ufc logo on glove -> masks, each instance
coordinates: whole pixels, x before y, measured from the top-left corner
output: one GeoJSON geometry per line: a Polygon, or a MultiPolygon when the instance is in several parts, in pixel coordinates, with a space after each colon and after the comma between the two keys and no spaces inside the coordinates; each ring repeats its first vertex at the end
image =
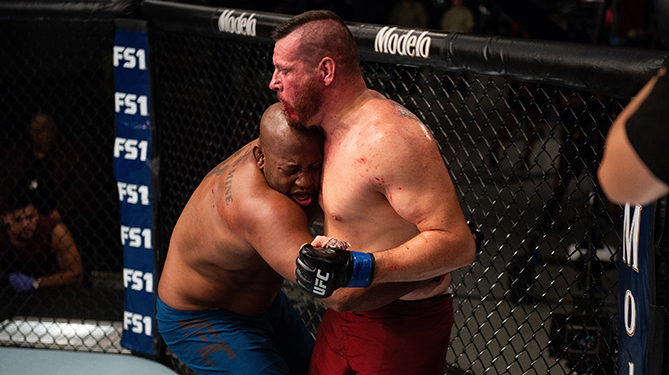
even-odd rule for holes
{"type": "Polygon", "coordinates": [[[366,287],[370,285],[373,279],[374,263],[374,258],[372,254],[346,250],[333,247],[315,248],[309,244],[303,244],[296,262],[296,282],[302,289],[313,297],[320,298],[327,298],[337,289],[343,287],[366,287]]]}
{"type": "Polygon", "coordinates": [[[317,271],[316,278],[317,278],[313,289],[313,293],[317,295],[324,296],[326,291],[327,286],[324,282],[328,281],[330,276],[329,272],[324,275],[321,274],[321,270],[319,268],[317,271]]]}

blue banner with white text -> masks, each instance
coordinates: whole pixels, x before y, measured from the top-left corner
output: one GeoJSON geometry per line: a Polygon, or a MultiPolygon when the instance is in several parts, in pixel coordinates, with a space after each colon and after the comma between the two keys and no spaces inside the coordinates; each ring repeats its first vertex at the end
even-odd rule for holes
{"type": "Polygon", "coordinates": [[[151,154],[151,126],[149,106],[148,36],[145,31],[119,29],[116,32],[113,50],[113,60],[115,80],[115,90],[114,99],[116,122],[116,135],[114,149],[114,169],[118,187],[121,217],[121,238],[124,250],[123,280],[125,289],[125,301],[123,317],[123,333],[121,343],[124,348],[141,353],[154,354],[153,341],[153,323],[155,314],[153,277],[154,273],[154,261],[152,243],[153,212],[152,203],[150,158],[151,154]]]}
{"type": "Polygon", "coordinates": [[[646,375],[648,366],[647,360],[650,314],[650,280],[652,269],[650,254],[653,241],[652,237],[653,217],[653,206],[638,206],[633,207],[628,204],[625,208],[621,262],[619,272],[618,321],[619,375],[646,375]]]}

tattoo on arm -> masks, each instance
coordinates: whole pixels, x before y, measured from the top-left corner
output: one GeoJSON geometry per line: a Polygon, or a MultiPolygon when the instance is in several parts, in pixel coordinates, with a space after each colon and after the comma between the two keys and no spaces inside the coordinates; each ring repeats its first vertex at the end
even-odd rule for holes
{"type": "Polygon", "coordinates": [[[228,174],[225,180],[225,201],[227,207],[232,200],[233,202],[232,194],[232,180],[235,169],[232,169],[228,174]]]}
{"type": "Polygon", "coordinates": [[[209,177],[214,174],[218,176],[222,174],[228,169],[227,160],[223,162],[222,162],[209,172],[205,177],[205,179],[209,177]]]}
{"type": "Polygon", "coordinates": [[[246,155],[250,153],[251,149],[250,145],[246,145],[230,157],[218,165],[208,173],[205,179],[213,175],[220,176],[224,174],[227,170],[227,175],[225,178],[224,189],[225,187],[225,203],[227,207],[233,200],[232,193],[232,185],[233,173],[235,172],[235,168],[242,160],[246,155]]]}
{"type": "Polygon", "coordinates": [[[204,179],[205,179],[213,175],[219,176],[226,172],[230,165],[229,164],[234,158],[234,162],[231,167],[235,167],[241,160],[241,159],[249,153],[251,149],[250,145],[247,145],[240,149],[231,156],[222,162],[213,169],[206,175],[204,179]]]}
{"type": "Polygon", "coordinates": [[[392,100],[390,100],[391,104],[396,108],[400,116],[413,120],[420,122],[421,122],[417,116],[416,116],[402,105],[392,100]]]}

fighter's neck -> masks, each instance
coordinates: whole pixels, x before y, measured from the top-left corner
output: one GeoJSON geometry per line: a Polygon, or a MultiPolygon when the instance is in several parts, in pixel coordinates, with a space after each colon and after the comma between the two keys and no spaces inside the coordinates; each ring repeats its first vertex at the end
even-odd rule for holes
{"type": "Polygon", "coordinates": [[[368,100],[373,99],[366,87],[362,87],[358,86],[355,90],[341,91],[336,96],[329,99],[329,105],[326,110],[320,125],[325,133],[326,137],[335,137],[349,131],[358,122],[353,119],[358,115],[360,109],[368,100]]]}

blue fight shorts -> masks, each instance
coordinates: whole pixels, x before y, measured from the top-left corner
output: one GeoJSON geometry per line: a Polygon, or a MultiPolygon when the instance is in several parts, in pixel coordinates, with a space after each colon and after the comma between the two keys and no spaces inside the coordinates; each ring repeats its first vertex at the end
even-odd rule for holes
{"type": "Polygon", "coordinates": [[[255,316],[240,315],[224,309],[212,309],[196,311],[182,311],[169,307],[157,297],[156,315],[159,331],[167,345],[177,356],[183,362],[198,374],[279,374],[306,375],[314,345],[314,339],[284,293],[280,292],[271,306],[265,313],[255,316]]]}

